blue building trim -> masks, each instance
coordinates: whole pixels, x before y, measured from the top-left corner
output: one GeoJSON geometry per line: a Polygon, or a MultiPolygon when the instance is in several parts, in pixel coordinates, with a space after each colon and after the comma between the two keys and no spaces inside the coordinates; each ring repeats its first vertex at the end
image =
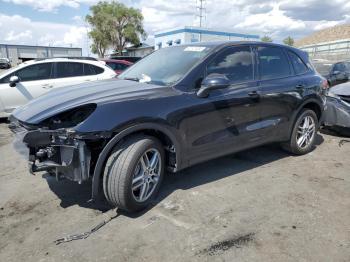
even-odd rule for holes
{"type": "Polygon", "coordinates": [[[237,37],[250,38],[258,39],[260,38],[259,35],[242,34],[238,33],[234,33],[218,31],[214,31],[202,29],[196,29],[186,28],[182,28],[184,29],[180,29],[167,32],[154,35],[156,36],[154,37],[161,37],[175,34],[182,33],[189,33],[206,34],[210,35],[229,36],[237,37]]]}

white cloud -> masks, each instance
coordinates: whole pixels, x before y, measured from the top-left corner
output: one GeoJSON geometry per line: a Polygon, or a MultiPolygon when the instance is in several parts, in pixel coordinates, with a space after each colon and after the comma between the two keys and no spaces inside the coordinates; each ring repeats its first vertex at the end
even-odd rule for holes
{"type": "Polygon", "coordinates": [[[85,27],[80,27],[72,26],[69,30],[69,31],[64,33],[62,44],[69,44],[75,46],[76,46],[80,45],[86,36],[87,32],[85,27]]]}
{"type": "MultiPolygon", "coordinates": [[[[350,22],[350,0],[342,0],[323,1],[317,0],[242,0],[206,0],[206,8],[204,26],[219,29],[260,35],[269,34],[277,43],[289,35],[296,39],[318,30],[341,23],[350,22]]],[[[60,45],[68,46],[70,45],[82,47],[85,51],[88,45],[84,16],[80,14],[67,19],[67,24],[44,22],[36,22],[21,16],[11,16],[0,13],[0,38],[8,42],[20,44],[60,45]]],[[[140,9],[143,13],[145,29],[151,39],[157,31],[159,31],[176,27],[198,25],[197,9],[195,0],[179,0],[175,1],[163,0],[119,0],[127,5],[140,9]]],[[[84,4],[94,4],[99,0],[0,0],[16,4],[29,6],[36,10],[51,12],[56,11],[62,6],[77,8],[84,4]]]]}
{"type": "Polygon", "coordinates": [[[36,45],[66,46],[81,47],[86,53],[87,43],[87,30],[84,26],[55,23],[41,22],[36,22],[24,17],[16,15],[10,16],[0,13],[0,24],[8,24],[12,27],[1,27],[0,34],[0,39],[4,39],[5,43],[17,44],[36,45]]]}
{"type": "Polygon", "coordinates": [[[247,15],[243,21],[235,26],[236,28],[247,29],[253,29],[258,31],[262,34],[266,34],[273,35],[277,34],[281,31],[286,31],[301,30],[305,28],[306,26],[305,22],[300,20],[294,20],[284,14],[284,12],[280,10],[277,4],[270,12],[266,13],[250,15],[247,15]]]}
{"type": "Polygon", "coordinates": [[[17,41],[21,39],[26,39],[24,40],[31,39],[32,39],[32,32],[29,30],[23,31],[25,32],[16,33],[12,30],[9,32],[8,32],[5,38],[5,41],[17,41]]]}
{"type": "Polygon", "coordinates": [[[66,6],[74,8],[78,8],[81,4],[89,4],[97,2],[96,0],[2,0],[6,2],[11,2],[15,4],[22,5],[26,5],[40,11],[56,11],[57,8],[61,6],[66,6]]]}
{"type": "MultiPolygon", "coordinates": [[[[263,0],[207,0],[204,25],[208,27],[226,30],[231,30],[244,33],[257,34],[261,36],[265,34],[272,36],[275,41],[279,42],[287,36],[291,36],[297,39],[311,33],[316,30],[350,21],[350,16],[346,14],[350,13],[350,0],[344,0],[323,1],[319,0],[263,0]]],[[[198,25],[198,18],[195,17],[197,10],[195,5],[196,1],[178,1],[152,0],[140,0],[137,4],[133,3],[135,7],[142,7],[142,12],[145,18],[145,25],[148,32],[151,35],[158,31],[174,27],[178,27],[188,25],[198,25]]]]}
{"type": "Polygon", "coordinates": [[[78,23],[82,23],[83,22],[83,18],[81,16],[77,15],[73,17],[72,16],[72,20],[78,23]]]}

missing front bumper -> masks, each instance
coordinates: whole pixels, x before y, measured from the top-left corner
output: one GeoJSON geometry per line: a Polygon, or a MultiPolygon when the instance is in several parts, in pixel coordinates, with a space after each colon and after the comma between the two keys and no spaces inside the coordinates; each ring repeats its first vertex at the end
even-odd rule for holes
{"type": "Polygon", "coordinates": [[[42,171],[47,171],[56,174],[57,179],[63,177],[80,183],[89,179],[90,171],[91,153],[86,144],[83,140],[74,137],[74,134],[66,130],[45,130],[39,129],[30,131],[17,127],[11,129],[16,133],[16,138],[14,143],[16,151],[23,155],[27,155],[29,162],[29,168],[31,173],[42,171]]]}

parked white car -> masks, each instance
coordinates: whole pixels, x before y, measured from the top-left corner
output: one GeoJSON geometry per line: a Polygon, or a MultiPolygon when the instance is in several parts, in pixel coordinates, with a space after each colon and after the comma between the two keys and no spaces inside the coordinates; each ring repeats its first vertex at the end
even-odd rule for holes
{"type": "Polygon", "coordinates": [[[88,81],[92,81],[112,78],[116,76],[115,72],[110,68],[100,61],[76,59],[64,58],[50,58],[52,59],[33,60],[23,63],[16,67],[7,71],[0,75],[0,118],[8,117],[15,108],[25,104],[30,100],[43,94],[54,88],[78,84],[88,81]]]}

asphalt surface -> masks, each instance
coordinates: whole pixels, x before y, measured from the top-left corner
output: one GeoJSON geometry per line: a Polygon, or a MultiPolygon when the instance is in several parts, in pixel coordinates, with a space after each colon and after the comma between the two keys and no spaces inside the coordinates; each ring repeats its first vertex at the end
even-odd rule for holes
{"type": "Polygon", "coordinates": [[[350,261],[350,183],[349,168],[350,142],[339,146],[341,138],[323,134],[318,136],[316,149],[308,155],[297,157],[288,155],[275,146],[261,147],[201,164],[174,175],[169,174],[165,180],[159,197],[148,211],[133,215],[118,213],[103,203],[88,203],[90,192],[90,183],[80,185],[67,181],[58,181],[44,173],[32,177],[27,170],[27,162],[14,152],[11,143],[12,137],[5,123],[0,123],[0,261],[155,261],[350,261]],[[116,217],[85,239],[55,245],[55,240],[68,235],[85,232],[116,215],[116,217]]]}

